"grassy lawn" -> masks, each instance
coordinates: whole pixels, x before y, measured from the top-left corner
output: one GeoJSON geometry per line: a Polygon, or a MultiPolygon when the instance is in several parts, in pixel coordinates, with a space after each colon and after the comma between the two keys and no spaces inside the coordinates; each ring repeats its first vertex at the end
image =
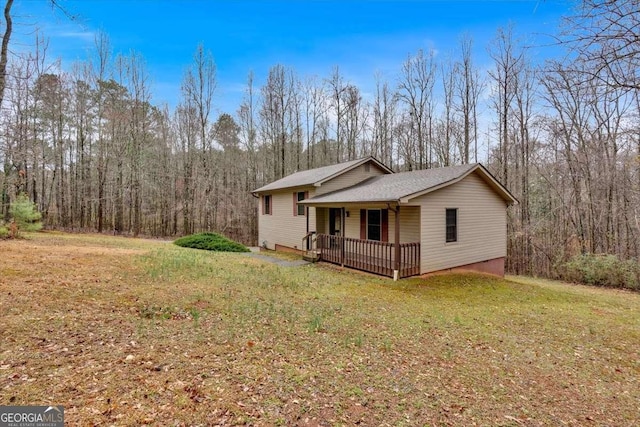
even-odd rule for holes
{"type": "Polygon", "coordinates": [[[31,234],[26,241],[0,241],[0,405],[64,404],[67,425],[336,425],[583,426],[632,426],[640,424],[640,294],[567,285],[556,282],[515,277],[505,280],[473,275],[453,275],[397,282],[322,265],[282,268],[241,254],[208,252],[176,247],[165,242],[89,235],[31,234]]]}

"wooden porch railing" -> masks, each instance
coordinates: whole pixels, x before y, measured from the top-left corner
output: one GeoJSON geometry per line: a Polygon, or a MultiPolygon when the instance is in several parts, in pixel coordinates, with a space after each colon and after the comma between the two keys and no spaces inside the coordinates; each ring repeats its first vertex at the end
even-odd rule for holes
{"type": "MultiPolygon", "coordinates": [[[[392,277],[396,266],[395,259],[395,244],[387,242],[349,238],[323,234],[318,234],[316,243],[321,260],[386,276],[392,277]]],[[[399,278],[420,274],[420,242],[400,243],[400,258],[399,278]]]]}
{"type": "Polygon", "coordinates": [[[315,249],[316,237],[316,232],[314,231],[310,231],[312,232],[309,232],[303,237],[302,242],[302,246],[303,250],[307,250],[308,251],[313,250],[315,249]]]}

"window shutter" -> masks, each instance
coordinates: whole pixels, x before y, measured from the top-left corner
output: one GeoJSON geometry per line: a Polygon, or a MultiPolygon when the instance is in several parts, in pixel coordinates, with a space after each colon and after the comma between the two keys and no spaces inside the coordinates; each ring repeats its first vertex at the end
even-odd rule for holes
{"type": "Polygon", "coordinates": [[[265,196],[263,195],[261,199],[261,214],[264,215],[265,213],[265,196]]]}
{"type": "MultiPolygon", "coordinates": [[[[306,190],[304,194],[304,198],[306,201],[309,197],[309,192],[307,191],[306,190]]],[[[308,205],[306,205],[305,208],[305,215],[308,216],[309,210],[308,205]]]]}
{"type": "Polygon", "coordinates": [[[364,209],[360,209],[360,239],[366,239],[366,212],[368,212],[364,209]]]}
{"type": "Polygon", "coordinates": [[[297,216],[297,192],[293,192],[293,215],[296,216],[297,216]]]}
{"type": "Polygon", "coordinates": [[[381,212],[381,241],[386,242],[390,241],[389,240],[388,231],[388,221],[388,209],[382,209],[381,212]]]}

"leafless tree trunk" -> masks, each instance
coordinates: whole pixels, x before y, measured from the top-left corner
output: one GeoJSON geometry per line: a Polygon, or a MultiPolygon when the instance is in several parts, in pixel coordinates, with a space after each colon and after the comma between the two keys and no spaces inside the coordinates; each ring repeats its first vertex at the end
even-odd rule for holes
{"type": "Polygon", "coordinates": [[[376,77],[376,90],[373,108],[373,145],[372,154],[389,166],[393,166],[393,147],[394,143],[393,132],[397,119],[396,114],[398,99],[396,94],[392,92],[387,82],[381,82],[381,78],[378,74],[376,77]]]}
{"type": "Polygon", "coordinates": [[[336,125],[335,129],[336,151],[335,162],[341,162],[344,160],[343,145],[344,141],[343,132],[343,128],[345,112],[344,113],[345,108],[343,103],[344,95],[347,90],[347,87],[341,74],[338,66],[336,66],[329,80],[327,81],[330,88],[331,96],[331,105],[334,110],[336,118],[336,125]]]}
{"type": "Polygon", "coordinates": [[[0,107],[2,106],[3,102],[6,83],[6,74],[8,59],[8,54],[9,42],[12,34],[13,26],[11,11],[13,0],[6,0],[4,11],[5,28],[2,37],[2,41],[0,49],[0,107]]]}
{"type": "Polygon", "coordinates": [[[211,113],[213,96],[216,88],[216,67],[211,53],[206,51],[201,43],[194,54],[192,67],[186,72],[182,85],[183,95],[186,99],[189,107],[195,109],[198,121],[198,137],[201,154],[203,180],[201,184],[204,188],[203,211],[203,229],[210,230],[216,222],[217,209],[218,203],[216,191],[216,183],[218,176],[217,166],[214,160],[215,154],[211,139],[208,134],[210,125],[209,118],[211,113]]]}
{"type": "Polygon", "coordinates": [[[131,225],[134,236],[138,236],[142,229],[142,200],[143,158],[149,134],[150,100],[151,96],[147,82],[148,77],[144,68],[143,59],[133,51],[127,62],[127,79],[131,96],[130,113],[131,126],[129,131],[130,143],[130,151],[131,191],[132,207],[130,211],[133,219],[131,225]]]}
{"type": "Polygon", "coordinates": [[[414,57],[409,56],[403,64],[398,84],[398,95],[401,102],[408,111],[411,125],[414,129],[415,143],[417,150],[417,169],[432,168],[431,162],[432,142],[426,137],[432,133],[429,126],[432,122],[432,117],[434,104],[433,95],[433,89],[435,81],[435,64],[433,50],[426,55],[420,49],[414,57]]]}
{"type": "Polygon", "coordinates": [[[357,156],[357,144],[361,139],[363,132],[363,127],[366,120],[363,116],[364,110],[362,107],[362,100],[358,88],[352,85],[347,85],[343,94],[344,116],[344,128],[346,148],[347,153],[346,160],[354,160],[357,156]]]}
{"type": "Polygon", "coordinates": [[[327,110],[326,87],[314,78],[309,78],[303,88],[306,143],[306,168],[309,169],[320,165],[315,158],[315,152],[320,133],[320,124],[323,116],[327,110]]]}
{"type": "Polygon", "coordinates": [[[509,186],[509,156],[511,148],[511,141],[509,125],[510,111],[515,94],[513,81],[514,76],[522,65],[522,53],[517,51],[513,37],[513,29],[510,27],[506,29],[499,29],[490,49],[489,54],[494,62],[495,69],[488,72],[493,80],[497,93],[495,93],[494,104],[498,117],[500,158],[500,177],[504,185],[509,186]]]}
{"type": "Polygon", "coordinates": [[[483,89],[483,85],[478,70],[474,67],[472,57],[472,49],[473,43],[470,37],[467,35],[462,38],[460,45],[461,47],[461,60],[455,64],[455,79],[458,110],[461,116],[462,122],[462,138],[461,142],[462,146],[459,150],[461,159],[464,164],[469,163],[470,159],[470,151],[473,143],[474,151],[474,157],[477,162],[477,107],[480,94],[483,89]]]}
{"type": "Polygon", "coordinates": [[[441,137],[438,145],[439,159],[440,163],[444,166],[451,166],[455,161],[452,157],[452,149],[454,145],[454,137],[456,133],[457,122],[454,113],[454,96],[456,85],[456,81],[455,68],[450,61],[441,65],[442,86],[443,90],[444,104],[443,116],[441,120],[441,137]]]}
{"type": "Polygon", "coordinates": [[[262,89],[262,105],[260,111],[263,124],[263,136],[266,141],[270,141],[270,147],[272,151],[273,167],[273,179],[278,179],[287,175],[287,148],[292,132],[290,124],[291,111],[293,107],[293,92],[296,80],[292,70],[287,70],[282,64],[271,68],[266,84],[262,89]]]}

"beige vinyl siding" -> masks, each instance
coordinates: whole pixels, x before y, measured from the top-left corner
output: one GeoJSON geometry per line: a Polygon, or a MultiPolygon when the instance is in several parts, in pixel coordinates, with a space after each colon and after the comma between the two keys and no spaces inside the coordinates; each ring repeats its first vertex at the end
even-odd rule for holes
{"type": "MultiPolygon", "coordinates": [[[[402,206],[400,209],[400,243],[420,242],[420,206],[402,206]]],[[[368,209],[364,204],[362,207],[355,208],[351,207],[347,209],[349,212],[349,216],[346,220],[346,236],[355,239],[360,239],[360,209],[368,209]]],[[[389,243],[395,243],[396,239],[395,233],[396,215],[392,210],[389,210],[389,243]]]]}
{"type": "MultiPolygon", "coordinates": [[[[275,249],[276,244],[302,250],[302,240],[307,232],[307,220],[306,216],[294,216],[293,205],[293,189],[264,194],[271,194],[272,215],[262,215],[262,205],[258,210],[258,224],[259,230],[258,245],[262,246],[266,243],[267,249],[275,249]]],[[[309,206],[309,231],[315,231],[316,220],[315,215],[315,208],[309,206]]],[[[314,190],[313,188],[302,188],[295,191],[309,191],[309,197],[312,197],[314,190]]],[[[261,196],[259,204],[264,203],[261,196]]]]}
{"type": "MultiPolygon", "coordinates": [[[[317,225],[315,231],[321,234],[329,234],[330,230],[330,222],[329,215],[330,209],[322,207],[323,208],[316,208],[316,217],[317,225]]],[[[352,218],[346,218],[347,223],[348,225],[352,218]]],[[[346,209],[351,213],[348,215],[352,215],[353,209],[346,209]]],[[[346,227],[350,227],[349,225],[346,227]]]]}
{"type": "Polygon", "coordinates": [[[317,233],[324,234],[328,234],[329,226],[328,209],[322,208],[315,208],[316,223],[316,227],[314,229],[317,233]]]}
{"type": "Polygon", "coordinates": [[[412,200],[412,203],[420,204],[422,221],[421,228],[421,273],[441,270],[506,256],[506,203],[476,174],[472,173],[461,181],[452,185],[412,200]],[[457,242],[445,243],[445,212],[447,208],[457,208],[457,242]]]}
{"type": "Polygon", "coordinates": [[[345,220],[345,237],[357,239],[360,239],[360,209],[367,208],[364,206],[362,207],[351,207],[348,209],[349,213],[349,217],[345,220]]]}
{"type": "MultiPolygon", "coordinates": [[[[420,206],[400,206],[400,243],[405,243],[420,242],[420,206]]],[[[392,236],[391,233],[394,228],[395,222],[395,216],[393,212],[390,212],[389,219],[390,227],[390,240],[395,242],[395,236],[392,236]]]]}
{"type": "MultiPolygon", "coordinates": [[[[305,216],[293,216],[293,191],[309,191],[309,197],[326,193],[354,185],[368,178],[386,173],[371,161],[369,171],[366,171],[365,163],[326,182],[319,187],[289,188],[269,193],[261,193],[261,195],[272,194],[272,215],[262,215],[262,206],[260,205],[258,210],[259,218],[258,225],[259,229],[258,244],[262,247],[265,241],[268,249],[275,249],[276,244],[293,248],[301,249],[302,240],[307,231],[307,224],[305,216]]],[[[309,207],[309,231],[315,231],[328,233],[329,229],[328,211],[316,220],[316,208],[309,207]]],[[[355,237],[359,239],[359,222],[358,224],[355,237]]],[[[261,196],[259,204],[263,202],[261,196]]]]}
{"type": "Polygon", "coordinates": [[[367,163],[361,165],[326,182],[316,189],[316,195],[319,195],[346,188],[354,185],[372,177],[385,174],[385,172],[372,162],[369,162],[370,167],[368,173],[366,170],[367,163]]]}

